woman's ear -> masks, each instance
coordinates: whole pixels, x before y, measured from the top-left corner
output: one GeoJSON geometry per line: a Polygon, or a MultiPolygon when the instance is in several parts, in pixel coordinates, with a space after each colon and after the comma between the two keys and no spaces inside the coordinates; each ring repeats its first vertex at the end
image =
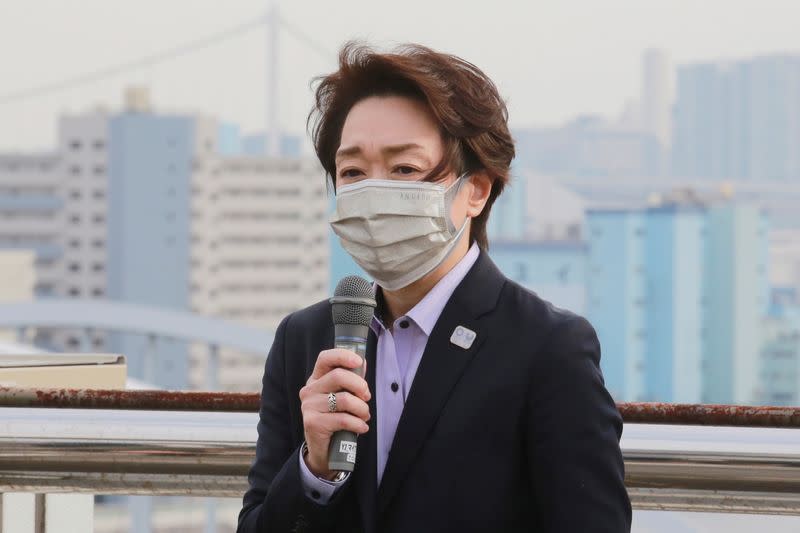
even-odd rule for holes
{"type": "Polygon", "coordinates": [[[489,197],[492,187],[493,181],[486,171],[479,171],[471,174],[469,178],[470,185],[469,189],[469,196],[467,200],[467,208],[466,212],[467,216],[474,218],[480,215],[489,197]]]}

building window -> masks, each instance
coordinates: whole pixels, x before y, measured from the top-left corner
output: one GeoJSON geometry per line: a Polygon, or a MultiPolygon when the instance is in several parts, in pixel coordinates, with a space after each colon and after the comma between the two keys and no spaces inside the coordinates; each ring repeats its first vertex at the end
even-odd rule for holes
{"type": "Polygon", "coordinates": [[[80,175],[81,171],[81,170],[80,166],[76,165],[73,165],[70,169],[71,174],[76,175],[80,175]]]}
{"type": "Polygon", "coordinates": [[[102,223],[106,220],[105,219],[104,215],[100,214],[95,214],[93,217],[93,221],[96,223],[102,223]]]}
{"type": "Polygon", "coordinates": [[[75,199],[80,199],[81,197],[81,191],[79,190],[72,190],[70,193],[70,198],[75,199]]]}
{"type": "Polygon", "coordinates": [[[69,296],[73,297],[77,297],[80,296],[81,292],[79,288],[75,287],[71,287],[68,292],[69,296]]]}
{"type": "Polygon", "coordinates": [[[79,347],[80,343],[79,339],[75,337],[70,337],[67,341],[67,346],[71,349],[76,349],[79,347]]]}
{"type": "Polygon", "coordinates": [[[93,298],[94,297],[102,297],[104,294],[104,290],[101,288],[94,288],[92,291],[93,298]]]}
{"type": "Polygon", "coordinates": [[[94,263],[92,267],[92,270],[95,272],[102,272],[104,269],[104,265],[101,263],[94,263]]]}
{"type": "Polygon", "coordinates": [[[69,266],[70,273],[71,272],[78,272],[81,270],[80,265],[79,263],[71,263],[69,266]]]}
{"type": "Polygon", "coordinates": [[[76,239],[71,239],[68,244],[69,244],[69,247],[74,249],[80,247],[80,240],[76,239]]]}
{"type": "Polygon", "coordinates": [[[40,296],[51,296],[54,292],[54,285],[47,283],[40,283],[35,286],[35,293],[40,296]]]}
{"type": "Polygon", "coordinates": [[[70,148],[73,150],[80,150],[82,145],[81,141],[76,139],[70,142],[70,148]]]}
{"type": "Polygon", "coordinates": [[[78,224],[81,220],[81,219],[80,215],[76,214],[75,214],[70,217],[70,222],[74,224],[78,224]]]}
{"type": "Polygon", "coordinates": [[[105,148],[105,141],[101,139],[98,139],[94,141],[93,145],[96,150],[101,150],[105,148]]]}
{"type": "Polygon", "coordinates": [[[580,225],[576,224],[569,224],[567,227],[567,237],[571,240],[579,240],[581,236],[581,229],[580,225]]]}
{"type": "Polygon", "coordinates": [[[106,169],[104,165],[96,165],[93,170],[95,175],[104,175],[106,171],[106,169]]]}
{"type": "Polygon", "coordinates": [[[104,240],[100,239],[96,239],[92,241],[92,247],[95,248],[103,248],[104,246],[104,240]]]}
{"type": "Polygon", "coordinates": [[[105,196],[105,191],[97,189],[99,190],[93,190],[93,197],[96,199],[103,199],[105,196]]]}

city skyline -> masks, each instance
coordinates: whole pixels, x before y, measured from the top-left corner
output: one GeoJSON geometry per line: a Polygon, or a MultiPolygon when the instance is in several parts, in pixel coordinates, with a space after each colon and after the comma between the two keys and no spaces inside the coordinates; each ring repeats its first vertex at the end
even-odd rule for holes
{"type": "MultiPolygon", "coordinates": [[[[425,18],[418,16],[423,4],[406,4],[408,9],[390,11],[380,5],[363,5],[351,0],[334,6],[311,1],[280,3],[283,18],[314,40],[315,48],[302,44],[287,30],[281,34],[280,123],[288,133],[304,133],[305,116],[311,104],[310,79],[335,68],[335,50],[347,39],[360,38],[381,45],[412,40],[461,55],[488,72],[509,102],[512,127],[559,124],[578,114],[618,115],[629,100],[639,95],[641,54],[650,47],[666,50],[674,65],[748,57],[772,53],[800,52],[800,38],[790,22],[800,10],[793,2],[774,0],[754,5],[713,0],[700,5],[690,2],[651,2],[646,6],[627,0],[613,0],[598,4],[574,0],[549,6],[502,2],[491,7],[459,4],[456,23],[443,30],[442,21],[453,12],[451,4],[424,5],[425,18]],[[476,38],[470,29],[484,25],[483,38],[476,38]]],[[[0,59],[8,66],[2,96],[154,53],[220,31],[264,15],[268,2],[253,0],[225,6],[224,11],[214,2],[172,3],[168,5],[83,2],[80,10],[55,2],[26,3],[25,8],[6,1],[3,34],[9,45],[0,47],[0,59]],[[19,49],[25,49],[25,61],[19,61],[19,49]],[[81,32],[75,32],[75,20],[81,24],[81,32]]],[[[137,69],[104,81],[0,105],[0,147],[5,150],[34,150],[53,143],[52,131],[47,126],[54,115],[87,111],[95,103],[118,109],[122,86],[134,84],[150,85],[159,108],[173,112],[208,113],[242,125],[246,132],[264,128],[266,32],[256,29],[225,43],[164,63],[137,69]]]]}
{"type": "MultiPolygon", "coordinates": [[[[225,4],[209,0],[163,2],[0,0],[0,196],[0,325],[0,353],[41,354],[41,359],[95,352],[125,354],[129,387],[236,392],[259,390],[265,360],[295,341],[295,334],[276,337],[295,311],[328,298],[338,278],[362,272],[329,229],[327,215],[336,200],[313,153],[304,124],[312,96],[308,81],[335,68],[335,51],[346,40],[358,37],[382,48],[397,42],[417,42],[464,57],[486,72],[507,99],[517,153],[506,192],[495,201],[488,224],[488,255],[506,277],[504,292],[517,285],[558,307],[587,318],[599,338],[602,379],[613,400],[800,406],[800,82],[800,4],[795,0],[660,0],[441,2],[367,3],[362,0],[243,0],[225,4]],[[281,9],[278,97],[268,99],[269,25],[264,17],[274,1],[281,9]],[[265,130],[270,108],[277,109],[280,130],[265,130]],[[743,156],[748,171],[732,172],[734,157],[743,156]],[[47,318],[49,304],[71,320],[47,318]],[[70,83],[94,71],[102,81],[70,83]],[[792,70],[784,69],[780,54],[792,54],[792,70]],[[775,65],[753,70],[751,63],[775,65]]],[[[63,502],[99,533],[125,526],[139,533],[180,526],[232,531],[239,503],[142,496],[126,501],[81,495],[81,508],[62,494],[34,498],[32,494],[0,494],[0,505],[18,517],[56,514],[63,502]]],[[[642,510],[642,492],[634,493],[633,533],[797,530],[800,517],[642,510]]],[[[642,466],[674,456],[676,444],[707,456],[697,463],[700,480],[712,447],[678,426],[659,428],[658,441],[626,416],[622,446],[630,481],[641,483],[642,466]]],[[[700,428],[738,454],[726,474],[734,482],[762,474],[738,461],[763,454],[765,468],[788,468],[790,457],[751,438],[783,431],[781,446],[794,446],[784,428],[700,428]]],[[[130,443],[113,439],[99,421],[54,415],[41,435],[70,436],[77,429],[103,434],[103,453],[130,453],[130,443]]],[[[761,512],[780,512],[781,494],[740,493],[704,508],[731,513],[737,496],[761,512]]],[[[136,441],[137,461],[155,459],[153,469],[165,468],[164,455],[153,441],[136,441]]],[[[123,433],[149,439],[155,419],[141,426],[121,412],[123,433]]],[[[198,428],[189,415],[207,418],[209,413],[185,413],[171,421],[181,439],[198,428]]],[[[252,413],[248,442],[254,442],[256,414],[252,413]]],[[[496,336],[494,329],[477,329],[480,338],[496,336]]],[[[224,439],[241,427],[228,421],[224,439]]]]}

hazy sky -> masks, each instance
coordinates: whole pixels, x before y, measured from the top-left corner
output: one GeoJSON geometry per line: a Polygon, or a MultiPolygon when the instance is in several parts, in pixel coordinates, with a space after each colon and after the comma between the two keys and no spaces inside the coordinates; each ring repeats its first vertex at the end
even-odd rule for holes
{"type": "MultiPolygon", "coordinates": [[[[642,50],[651,46],[667,49],[676,63],[778,52],[800,52],[800,1],[796,0],[488,0],[481,1],[405,0],[398,2],[351,0],[295,0],[281,2],[282,15],[331,52],[322,56],[285,31],[281,32],[280,120],[285,130],[302,134],[310,100],[309,79],[334,67],[335,51],[346,39],[359,38],[383,45],[411,40],[457,54],[480,66],[494,79],[509,102],[512,126],[558,123],[578,113],[618,114],[627,99],[638,94],[642,50]]],[[[267,0],[0,0],[0,100],[7,94],[148,55],[237,25],[266,12],[267,0]]],[[[192,55],[53,94],[0,104],[0,151],[36,149],[50,145],[55,137],[55,122],[59,113],[80,111],[97,104],[118,108],[124,85],[149,84],[156,107],[166,111],[202,112],[241,124],[246,131],[261,129],[264,125],[266,36],[261,28],[227,42],[192,55]]]]}

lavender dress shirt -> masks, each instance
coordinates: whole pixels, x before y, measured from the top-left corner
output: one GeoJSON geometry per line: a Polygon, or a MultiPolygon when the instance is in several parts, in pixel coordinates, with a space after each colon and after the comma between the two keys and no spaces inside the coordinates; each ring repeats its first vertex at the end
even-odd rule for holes
{"type": "MultiPolygon", "coordinates": [[[[378,319],[374,317],[371,326],[377,337],[375,394],[377,414],[377,483],[380,484],[392,443],[404,406],[430,334],[442,311],[454,291],[474,264],[480,253],[477,244],[473,244],[467,253],[428,293],[424,298],[405,315],[396,319],[389,329],[378,319]]],[[[326,504],[349,479],[333,482],[318,478],[309,470],[301,455],[299,459],[302,482],[306,495],[321,504],[326,504]]]]}

